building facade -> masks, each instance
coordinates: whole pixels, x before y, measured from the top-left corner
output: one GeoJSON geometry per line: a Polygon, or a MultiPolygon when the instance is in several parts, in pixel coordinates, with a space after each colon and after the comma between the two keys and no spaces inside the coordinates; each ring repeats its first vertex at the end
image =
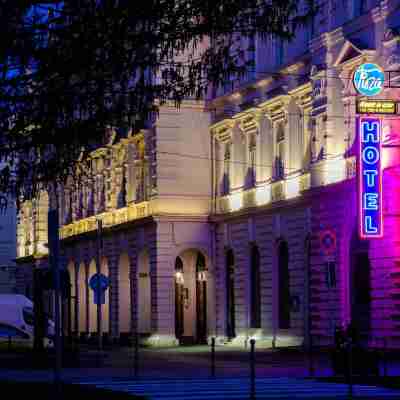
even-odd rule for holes
{"type": "MultiPolygon", "coordinates": [[[[392,0],[324,1],[313,22],[299,30],[293,42],[285,43],[274,38],[255,38],[250,56],[254,58],[255,69],[239,82],[233,80],[214,92],[213,98],[204,103],[185,101],[180,111],[165,105],[154,125],[136,135],[110,133],[109,144],[92,153],[91,172],[78,184],[71,182],[59,194],[62,247],[62,263],[70,273],[72,287],[71,322],[73,332],[96,332],[96,311],[88,281],[96,271],[96,259],[99,237],[96,231],[96,220],[102,219],[100,270],[111,280],[103,308],[103,330],[115,337],[135,331],[151,344],[197,343],[216,336],[218,343],[244,344],[249,338],[256,338],[260,346],[279,346],[332,343],[334,328],[353,322],[371,342],[386,338],[393,347],[399,346],[400,258],[398,189],[400,120],[397,114],[380,116],[382,220],[383,234],[381,238],[360,238],[359,178],[360,140],[357,104],[367,98],[358,92],[353,82],[358,67],[376,63],[384,72],[385,81],[381,92],[372,99],[400,101],[400,12],[398,2],[392,0]]],[[[27,202],[21,210],[18,234],[19,290],[23,291],[33,269],[46,265],[47,195],[43,195],[33,202],[27,202]]]]}

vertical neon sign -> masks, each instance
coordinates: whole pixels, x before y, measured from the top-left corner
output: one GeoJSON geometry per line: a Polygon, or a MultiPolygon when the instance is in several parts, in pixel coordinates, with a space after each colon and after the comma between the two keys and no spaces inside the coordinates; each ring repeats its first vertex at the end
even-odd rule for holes
{"type": "Polygon", "coordinates": [[[363,117],[359,117],[358,122],[360,151],[359,156],[359,171],[358,175],[359,181],[359,205],[360,227],[360,236],[363,238],[377,238],[383,236],[382,203],[382,183],[381,160],[381,130],[382,126],[380,118],[363,117]]]}

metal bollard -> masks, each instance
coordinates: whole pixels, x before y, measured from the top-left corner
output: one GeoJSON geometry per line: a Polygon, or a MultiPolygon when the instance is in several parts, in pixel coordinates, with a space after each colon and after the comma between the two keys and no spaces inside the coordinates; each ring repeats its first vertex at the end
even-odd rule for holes
{"type": "Polygon", "coordinates": [[[134,377],[137,378],[139,374],[139,342],[137,333],[136,332],[134,339],[134,377]]]}
{"type": "Polygon", "coordinates": [[[313,377],[315,373],[314,363],[313,348],[312,338],[310,336],[309,350],[308,348],[309,362],[309,373],[310,377],[313,377]]]}
{"type": "Polygon", "coordinates": [[[254,400],[256,396],[255,379],[255,339],[251,339],[250,342],[250,399],[254,400]]]}
{"type": "Polygon", "coordinates": [[[211,377],[214,378],[215,378],[216,374],[215,373],[215,338],[214,336],[211,340],[211,377]]]}
{"type": "Polygon", "coordinates": [[[353,398],[353,382],[352,378],[353,372],[353,353],[352,348],[353,346],[351,341],[347,344],[348,354],[348,395],[350,400],[353,398]]]}
{"type": "Polygon", "coordinates": [[[387,365],[387,342],[386,338],[383,338],[383,369],[384,377],[386,378],[388,376],[387,365]]]}

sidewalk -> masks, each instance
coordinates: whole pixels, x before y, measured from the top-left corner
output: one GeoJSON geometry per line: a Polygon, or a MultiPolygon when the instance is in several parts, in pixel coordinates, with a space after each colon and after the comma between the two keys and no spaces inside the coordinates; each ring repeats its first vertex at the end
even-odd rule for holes
{"type": "MultiPolygon", "coordinates": [[[[142,378],[189,378],[209,377],[211,373],[211,356],[210,347],[203,346],[139,349],[136,374],[142,378]]],[[[133,348],[120,348],[115,350],[103,352],[99,361],[99,353],[95,350],[86,350],[81,352],[81,363],[79,367],[63,368],[63,375],[66,380],[72,380],[78,378],[90,378],[103,377],[128,378],[134,376],[135,357],[133,348]]],[[[310,361],[306,353],[299,351],[275,350],[260,350],[255,351],[255,368],[256,376],[261,378],[270,377],[295,377],[299,378],[310,377],[310,361]]],[[[224,347],[217,347],[215,355],[215,373],[217,377],[248,377],[250,373],[250,356],[249,349],[224,347]]],[[[7,354],[0,354],[0,377],[29,377],[31,376],[52,378],[52,369],[42,370],[34,369],[24,366],[24,355],[8,354],[13,360],[18,362],[18,367],[9,369],[11,365],[7,361],[7,354]]],[[[314,354],[313,360],[314,376],[323,377],[332,375],[329,356],[325,351],[314,354]]],[[[400,363],[388,364],[388,374],[393,375],[400,370],[400,363]]]]}

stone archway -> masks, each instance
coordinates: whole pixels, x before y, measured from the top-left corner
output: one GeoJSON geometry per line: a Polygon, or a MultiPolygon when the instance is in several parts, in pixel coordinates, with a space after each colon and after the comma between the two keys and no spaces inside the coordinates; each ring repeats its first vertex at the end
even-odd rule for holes
{"type": "Polygon", "coordinates": [[[80,333],[88,333],[88,324],[87,301],[87,272],[85,262],[80,262],[78,270],[78,288],[77,292],[78,310],[78,329],[80,333]]]}
{"type": "Polygon", "coordinates": [[[69,275],[70,283],[70,289],[69,298],[66,299],[67,303],[67,312],[66,319],[67,327],[66,332],[69,334],[73,333],[76,334],[78,330],[76,315],[77,288],[76,284],[77,282],[77,273],[75,263],[72,259],[67,266],[67,270],[69,275]]]}
{"type": "Polygon", "coordinates": [[[351,316],[351,322],[361,336],[368,336],[371,329],[371,264],[369,256],[369,244],[368,240],[359,239],[358,232],[354,231],[350,245],[350,294],[351,316]]]}
{"type": "Polygon", "coordinates": [[[126,252],[120,256],[119,261],[118,287],[119,293],[119,333],[125,335],[131,332],[132,314],[131,284],[130,275],[130,263],[128,254],[126,252]]]}
{"type": "Polygon", "coordinates": [[[225,257],[226,291],[226,326],[227,336],[230,340],[236,336],[236,332],[235,299],[235,260],[233,250],[229,249],[226,253],[225,257]]]}
{"type": "Polygon", "coordinates": [[[289,262],[289,251],[288,244],[285,240],[280,240],[278,244],[277,252],[278,264],[277,262],[278,272],[278,329],[289,329],[291,326],[290,303],[290,285],[289,262]]]}
{"type": "Polygon", "coordinates": [[[198,249],[188,249],[179,254],[175,261],[175,335],[181,344],[205,343],[207,340],[207,334],[208,330],[207,323],[207,269],[205,256],[198,249]]]}
{"type": "Polygon", "coordinates": [[[150,262],[149,251],[146,249],[139,254],[137,268],[137,313],[138,317],[137,324],[137,332],[142,335],[146,335],[151,333],[151,285],[150,262]]]}

